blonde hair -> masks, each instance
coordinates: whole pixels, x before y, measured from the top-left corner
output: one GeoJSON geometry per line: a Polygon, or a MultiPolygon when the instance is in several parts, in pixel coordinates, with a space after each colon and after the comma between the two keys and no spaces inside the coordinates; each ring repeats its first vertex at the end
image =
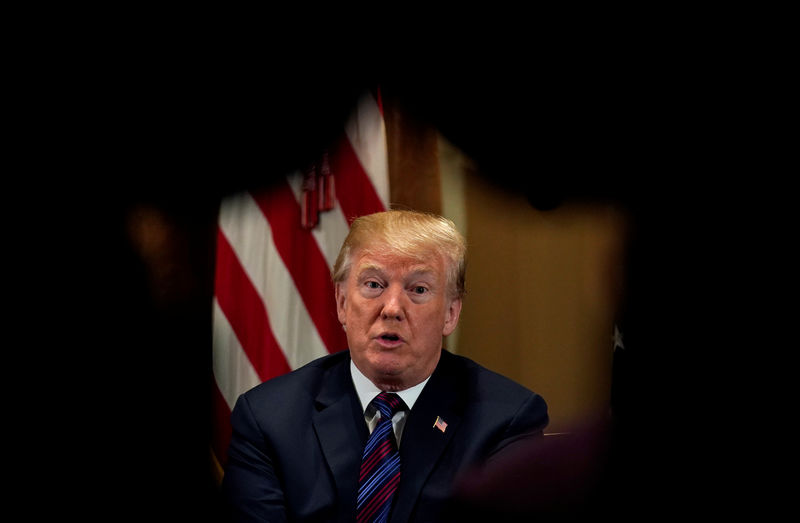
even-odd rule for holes
{"type": "Polygon", "coordinates": [[[332,271],[332,278],[335,283],[342,282],[348,277],[353,253],[360,250],[371,253],[390,253],[409,257],[423,261],[433,252],[441,255],[445,258],[448,290],[451,298],[462,298],[465,292],[466,242],[452,221],[436,214],[406,210],[391,210],[358,217],[352,222],[349,232],[343,243],[332,271]]]}

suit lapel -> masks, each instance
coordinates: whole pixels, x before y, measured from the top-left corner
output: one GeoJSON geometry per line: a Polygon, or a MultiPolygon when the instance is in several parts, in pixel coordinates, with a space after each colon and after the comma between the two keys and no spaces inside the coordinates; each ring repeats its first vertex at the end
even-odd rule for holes
{"type": "Polygon", "coordinates": [[[316,411],[313,416],[313,425],[322,450],[336,484],[338,500],[348,508],[343,512],[351,513],[355,519],[355,507],[358,485],[358,472],[361,460],[361,452],[368,436],[368,432],[349,371],[350,358],[347,358],[327,372],[316,400],[316,411]]]}
{"type": "Polygon", "coordinates": [[[424,485],[437,462],[453,436],[457,431],[462,417],[463,407],[456,393],[459,389],[454,376],[447,372],[449,353],[443,352],[439,365],[416,402],[409,416],[402,438],[400,448],[403,471],[391,519],[393,523],[408,521],[424,485]],[[448,424],[443,432],[434,425],[438,417],[448,424]]]}

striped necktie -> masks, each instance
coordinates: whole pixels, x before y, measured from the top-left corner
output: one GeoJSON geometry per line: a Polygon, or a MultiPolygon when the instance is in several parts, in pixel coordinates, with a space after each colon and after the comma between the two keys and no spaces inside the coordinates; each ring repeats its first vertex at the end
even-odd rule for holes
{"type": "Polygon", "coordinates": [[[401,472],[400,458],[393,430],[392,417],[396,412],[408,409],[398,394],[382,392],[370,403],[380,412],[381,417],[368,440],[363,453],[360,472],[356,523],[386,522],[388,518],[394,493],[399,483],[401,472]]]}

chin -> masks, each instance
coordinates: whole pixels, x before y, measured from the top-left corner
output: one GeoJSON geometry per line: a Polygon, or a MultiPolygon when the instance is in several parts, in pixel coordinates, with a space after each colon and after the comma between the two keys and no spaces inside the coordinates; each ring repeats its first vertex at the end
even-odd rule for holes
{"type": "Polygon", "coordinates": [[[384,379],[398,379],[403,372],[404,368],[396,362],[390,361],[373,361],[372,367],[377,377],[384,379]]]}
{"type": "Polygon", "coordinates": [[[402,381],[402,377],[405,370],[405,367],[395,360],[393,361],[388,361],[384,358],[375,358],[370,361],[370,365],[374,379],[378,382],[387,387],[399,386],[402,381]]]}

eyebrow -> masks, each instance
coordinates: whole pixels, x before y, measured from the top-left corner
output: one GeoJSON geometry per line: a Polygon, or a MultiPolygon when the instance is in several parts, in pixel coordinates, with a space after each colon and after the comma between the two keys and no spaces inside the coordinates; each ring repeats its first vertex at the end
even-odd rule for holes
{"type": "MultiPolygon", "coordinates": [[[[385,270],[382,266],[371,263],[365,263],[357,268],[356,275],[361,278],[365,273],[377,272],[382,274],[385,270]]],[[[432,268],[423,264],[409,271],[408,275],[418,275],[431,274],[437,272],[432,268]]]]}
{"type": "Polygon", "coordinates": [[[362,274],[366,272],[373,271],[380,272],[384,271],[382,267],[371,263],[366,263],[368,264],[363,264],[358,267],[357,274],[362,274]]]}

